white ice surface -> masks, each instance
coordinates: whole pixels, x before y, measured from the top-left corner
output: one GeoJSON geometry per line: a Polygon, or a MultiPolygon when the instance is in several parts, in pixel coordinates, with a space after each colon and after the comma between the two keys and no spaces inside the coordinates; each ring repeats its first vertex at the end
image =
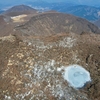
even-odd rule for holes
{"type": "Polygon", "coordinates": [[[87,82],[91,81],[90,73],[85,69],[82,67],[78,65],[71,65],[67,67],[66,66],[65,71],[63,76],[65,80],[67,80],[70,85],[75,88],[82,88],[87,82]]]}

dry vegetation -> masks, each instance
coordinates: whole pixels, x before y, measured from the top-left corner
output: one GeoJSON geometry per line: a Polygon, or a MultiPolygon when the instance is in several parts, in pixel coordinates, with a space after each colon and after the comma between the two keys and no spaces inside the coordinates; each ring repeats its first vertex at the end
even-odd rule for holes
{"type": "Polygon", "coordinates": [[[71,32],[79,34],[88,33],[86,32],[91,33],[100,33],[100,31],[98,27],[84,19],[76,17],[72,15],[60,13],[53,12],[51,13],[46,13],[38,14],[34,16],[26,23],[25,24],[15,28],[20,31],[24,34],[29,35],[39,35],[43,34],[44,35],[48,35],[46,36],[53,34],[66,33],[70,32],[69,33],[71,32]]]}
{"type": "Polygon", "coordinates": [[[38,36],[39,37],[32,36],[34,37],[24,36],[24,37],[13,35],[15,36],[12,36],[0,38],[0,91],[0,99],[3,100],[37,100],[35,99],[44,100],[95,100],[99,100],[100,98],[100,91],[99,93],[100,85],[100,35],[90,34],[86,34],[78,35],[73,33],[67,34],[62,34],[64,33],[57,35],[46,36],[42,37],[38,36]],[[62,76],[64,70],[58,71],[62,66],[67,66],[71,64],[78,64],[82,66],[87,69],[90,73],[92,78],[92,82],[85,86],[85,88],[78,90],[74,89],[68,85],[67,81],[64,80],[62,76]]]}
{"type": "MultiPolygon", "coordinates": [[[[47,12],[43,14],[37,14],[37,11],[35,10],[35,14],[33,14],[33,8],[32,10],[32,14],[26,15],[22,15],[18,14],[23,12],[10,12],[14,10],[12,9],[6,14],[11,15],[16,17],[11,17],[13,21],[8,21],[8,23],[4,21],[1,16],[1,20],[2,24],[0,24],[0,35],[5,37],[0,37],[0,100],[100,100],[100,35],[98,34],[91,34],[94,33],[100,33],[99,29],[97,27],[83,19],[75,17],[71,15],[68,15],[55,12],[47,12]],[[75,89],[70,86],[67,81],[63,79],[64,70],[60,68],[70,66],[72,64],[77,64],[82,66],[89,71],[92,79],[92,82],[87,84],[84,88],[80,89],[75,89]],[[15,16],[15,14],[17,14],[20,16],[15,16]],[[79,33],[80,34],[75,34],[75,33],[79,33]],[[14,35],[10,35],[8,34],[13,34],[14,35]],[[26,24],[24,23],[27,22],[26,24]],[[88,31],[89,33],[86,32],[88,31]],[[4,36],[7,35],[9,36],[4,36]]],[[[25,6],[22,5],[17,7],[17,9],[19,8],[23,10],[25,6]]]]}
{"type": "Polygon", "coordinates": [[[12,22],[24,22],[26,20],[24,18],[28,16],[24,14],[22,15],[20,15],[12,17],[10,18],[14,21],[12,22]]]}

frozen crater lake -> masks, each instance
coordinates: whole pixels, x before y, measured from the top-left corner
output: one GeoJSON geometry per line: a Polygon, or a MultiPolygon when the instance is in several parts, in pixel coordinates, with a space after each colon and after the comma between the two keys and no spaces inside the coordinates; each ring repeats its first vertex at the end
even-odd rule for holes
{"type": "Polygon", "coordinates": [[[85,69],[81,66],[77,65],[71,65],[65,68],[64,76],[63,74],[64,79],[68,81],[69,85],[75,88],[82,88],[86,83],[91,81],[90,73],[85,69]]]}

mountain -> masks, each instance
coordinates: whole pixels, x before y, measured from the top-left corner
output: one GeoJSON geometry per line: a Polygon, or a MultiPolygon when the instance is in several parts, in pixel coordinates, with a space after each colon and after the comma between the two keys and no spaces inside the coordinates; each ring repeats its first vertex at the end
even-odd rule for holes
{"type": "Polygon", "coordinates": [[[100,19],[98,19],[98,20],[93,23],[98,26],[100,29],[100,19]]]}
{"type": "Polygon", "coordinates": [[[11,11],[18,12],[17,14],[18,16],[12,16],[15,14],[12,14],[9,16],[5,14],[0,16],[0,100],[100,100],[100,32],[99,28],[85,19],[81,18],[68,14],[56,12],[55,10],[51,10],[46,12],[39,13],[35,13],[26,14],[27,10],[21,8],[21,13],[17,8],[11,11]],[[69,66],[73,66],[75,73],[71,72],[71,76],[67,75],[66,70],[69,66]],[[80,66],[88,72],[78,71],[77,66],[80,66]],[[72,80],[72,84],[65,79],[68,78],[72,80]],[[73,83],[81,88],[73,87],[73,83]],[[89,82],[87,82],[87,78],[88,78],[87,74],[89,75],[89,82]],[[18,15],[18,14],[22,14],[23,15],[18,15]],[[85,83],[81,82],[85,81],[85,83]],[[78,81],[81,80],[82,78],[82,81],[78,81]]]}
{"type": "Polygon", "coordinates": [[[76,16],[78,16],[86,19],[90,21],[93,21],[98,20],[99,16],[100,18],[99,14],[100,8],[92,6],[84,5],[84,3],[80,5],[80,3],[78,4],[74,2],[75,3],[61,2],[56,2],[54,3],[50,2],[52,3],[41,1],[37,1],[33,2],[28,2],[26,3],[37,9],[40,11],[55,10],[59,12],[62,12],[72,14],[76,16]]]}
{"type": "Polygon", "coordinates": [[[87,32],[90,33],[100,33],[100,29],[99,31],[98,27],[84,19],[77,17],[74,16],[69,14],[59,13],[55,13],[56,12],[52,13],[45,13],[39,14],[35,16],[32,17],[28,22],[23,25],[16,27],[16,30],[18,30],[24,34],[29,35],[37,35],[46,34],[44,35],[52,34],[56,34],[66,32],[66,33],[69,32],[77,33],[79,34],[87,32]]]}
{"type": "Polygon", "coordinates": [[[73,3],[63,2],[48,2],[44,1],[40,0],[42,1],[26,1],[25,5],[26,3],[26,5],[30,5],[34,8],[40,11],[45,11],[52,10],[56,10],[60,8],[62,9],[63,7],[67,7],[77,5],[73,3]]]}
{"type": "Polygon", "coordinates": [[[14,6],[6,11],[0,15],[0,36],[5,36],[11,34],[13,34],[14,30],[15,25],[16,26],[20,26],[19,25],[24,23],[28,21],[34,14],[39,14],[36,12],[38,11],[28,6],[24,5],[16,5],[18,6],[14,6]]]}
{"type": "Polygon", "coordinates": [[[4,12],[4,10],[3,12],[1,9],[0,14],[4,12]]]}
{"type": "Polygon", "coordinates": [[[63,2],[60,2],[56,3],[52,3],[51,9],[59,11],[65,9],[69,7],[76,6],[78,4],[73,3],[63,2]]]}
{"type": "Polygon", "coordinates": [[[0,16],[0,24],[5,24],[6,23],[4,19],[4,16],[0,16]]]}
{"type": "Polygon", "coordinates": [[[0,37],[3,36],[9,36],[7,35],[12,34],[14,28],[14,24],[9,23],[10,18],[5,16],[0,15],[0,37]]]}
{"type": "Polygon", "coordinates": [[[24,5],[17,5],[19,6],[15,6],[9,9],[2,14],[10,16],[15,16],[23,14],[30,14],[37,13],[37,10],[34,9],[28,6],[24,5]]]}
{"type": "MultiPolygon", "coordinates": [[[[17,15],[15,14],[19,15],[16,13],[20,13],[19,14],[23,12],[19,12],[17,9],[20,9],[20,11],[23,11],[22,8],[23,10],[23,8],[27,10],[25,11],[24,11],[24,15],[26,13],[34,13],[34,12],[36,13],[35,9],[36,9],[41,12],[44,12],[50,10],[55,10],[59,12],[67,13],[72,14],[79,17],[84,18],[88,20],[93,22],[94,21],[98,20],[100,17],[100,9],[99,7],[84,5],[80,4],[82,5],[80,5],[74,2],[75,3],[62,2],[58,2],[52,3],[54,2],[39,1],[23,1],[25,5],[24,5],[20,5],[18,8],[18,6],[12,7],[14,9],[11,9],[10,8],[10,13],[8,9],[8,12],[9,14],[7,15],[17,15]],[[24,6],[26,5],[30,5],[31,7],[27,6],[27,7],[24,6]],[[15,12],[12,13],[13,10],[16,11],[18,12],[15,12]],[[33,8],[31,8],[32,6],[33,8]],[[34,10],[32,9],[34,8],[34,10]],[[21,7],[22,6],[24,7],[21,7]],[[30,9],[30,12],[29,11],[30,9]]],[[[8,5],[11,6],[13,5],[8,5]]]]}
{"type": "Polygon", "coordinates": [[[51,8],[49,9],[56,7],[54,8],[60,7],[58,8],[66,6],[71,6],[76,5],[74,3],[62,2],[53,2],[39,1],[30,1],[32,2],[28,1],[25,3],[28,4],[34,7],[46,7],[51,8]]]}
{"type": "Polygon", "coordinates": [[[99,19],[100,17],[100,8],[95,7],[91,6],[82,5],[78,5],[76,6],[72,6],[68,7],[58,8],[57,11],[62,12],[63,12],[75,15],[76,16],[78,16],[86,19],[90,21],[94,21],[99,19]]]}

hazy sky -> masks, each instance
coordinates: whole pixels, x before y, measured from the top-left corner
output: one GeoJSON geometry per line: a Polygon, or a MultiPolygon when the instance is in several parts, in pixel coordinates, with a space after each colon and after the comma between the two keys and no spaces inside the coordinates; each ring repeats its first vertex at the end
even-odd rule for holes
{"type": "Polygon", "coordinates": [[[27,1],[41,1],[54,2],[72,2],[78,4],[82,4],[95,5],[97,4],[98,6],[100,4],[100,0],[0,0],[0,3],[3,4],[8,4],[19,3],[23,3],[27,1]]]}

